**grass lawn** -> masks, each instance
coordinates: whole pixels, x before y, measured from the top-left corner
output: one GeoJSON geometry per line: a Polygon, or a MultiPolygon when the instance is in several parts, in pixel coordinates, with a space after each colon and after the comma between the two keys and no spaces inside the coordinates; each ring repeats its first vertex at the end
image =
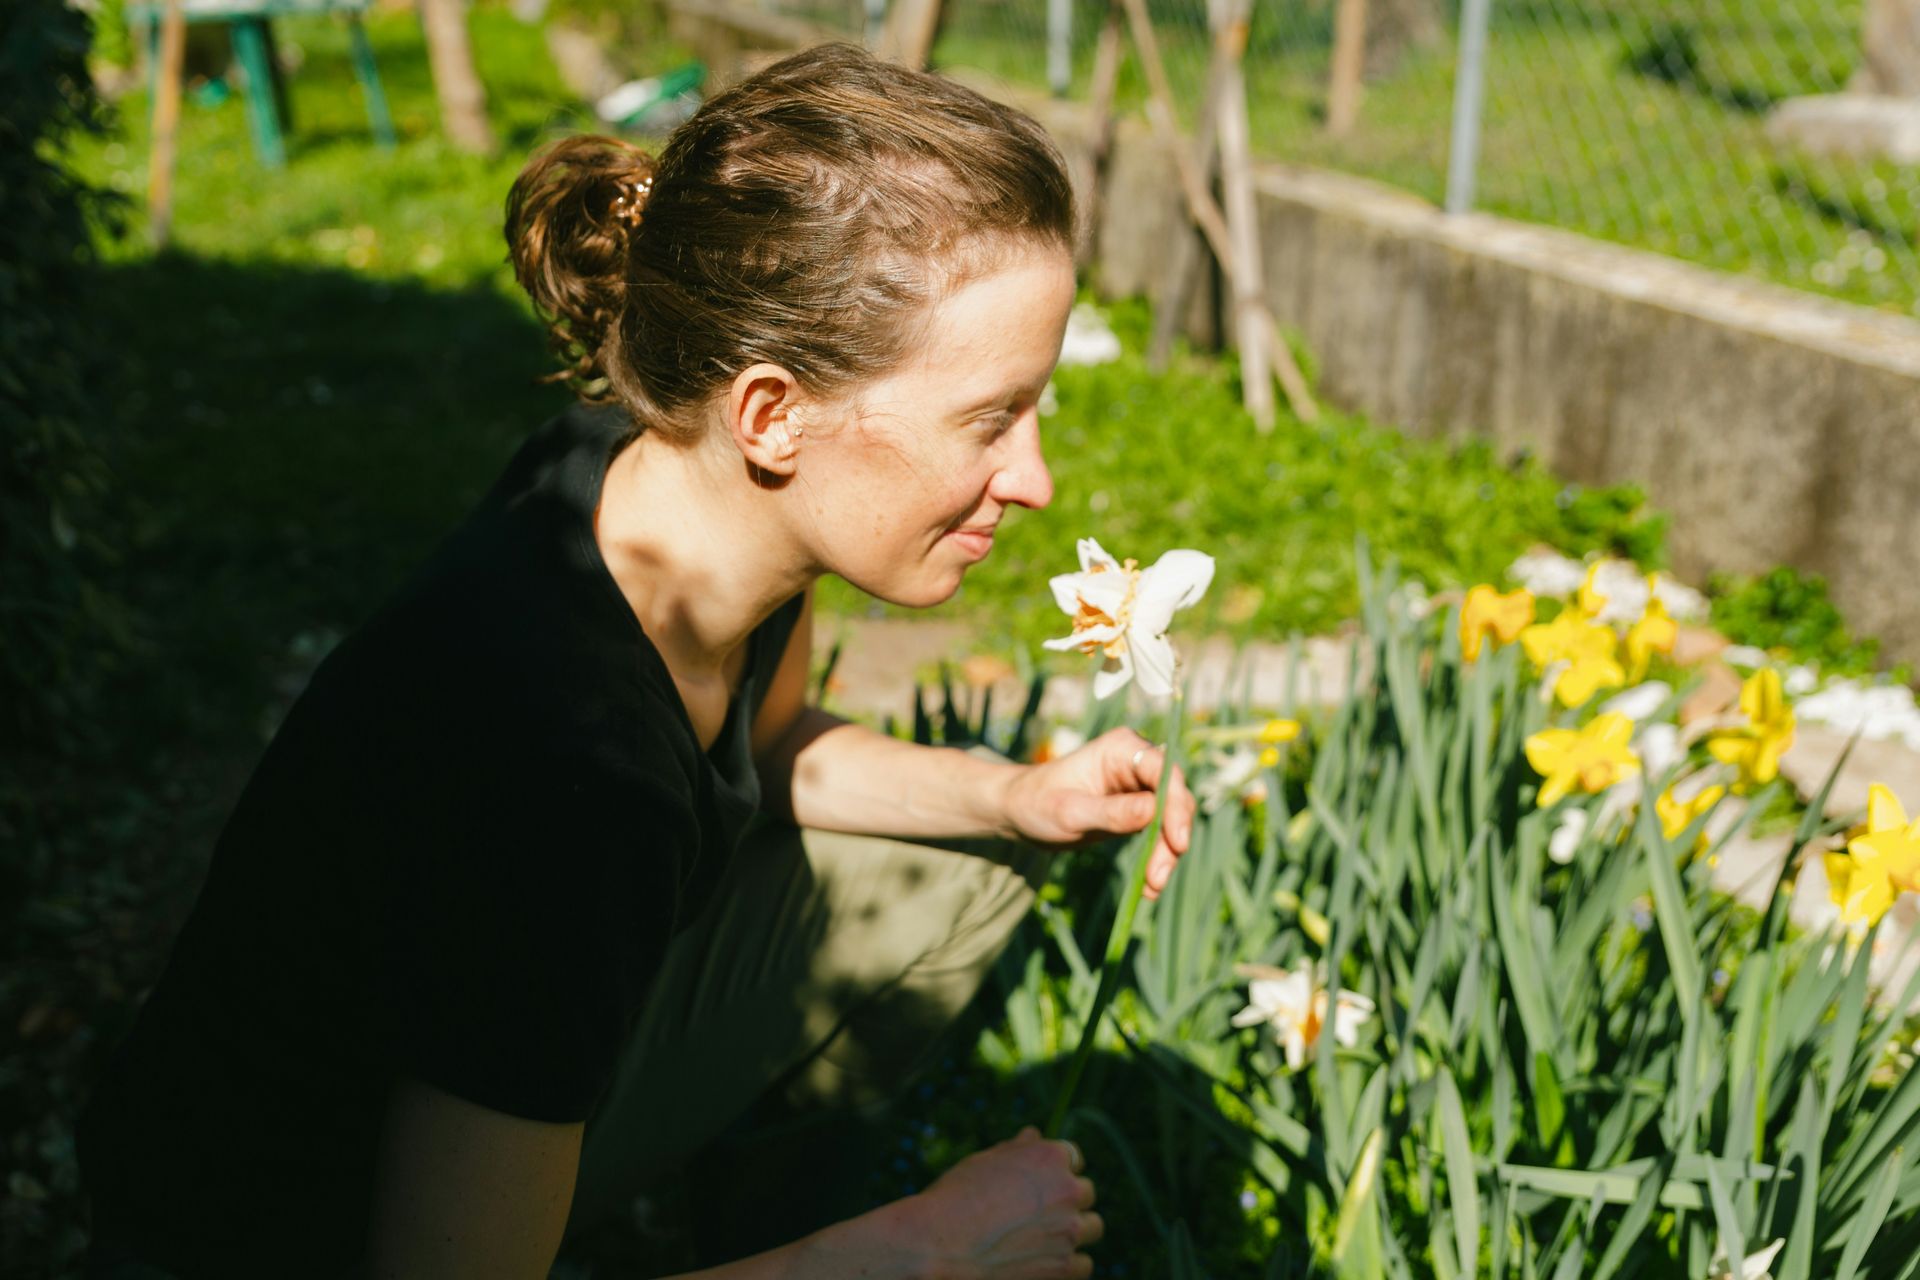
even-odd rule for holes
{"type": "MultiPolygon", "coordinates": [[[[1842,89],[1858,64],[1862,0],[1504,0],[1492,10],[1477,207],[1909,314],[1920,314],[1920,168],[1799,156],[1770,144],[1763,132],[1767,112],[1781,100],[1842,89]]],[[[1246,66],[1255,151],[1273,158],[1349,171],[1401,186],[1437,202],[1444,196],[1453,90],[1452,43],[1411,59],[1368,87],[1359,124],[1346,140],[1325,134],[1324,111],[1334,4],[1256,5],[1246,66]]],[[[935,56],[946,64],[977,67],[1035,87],[1046,84],[1044,21],[1040,9],[993,0],[953,0],[935,56]]],[[[1189,113],[1200,102],[1208,60],[1203,5],[1152,5],[1174,92],[1189,113]]],[[[1101,4],[1077,0],[1074,92],[1086,92],[1101,4]]],[[[1119,101],[1130,108],[1145,100],[1145,84],[1130,58],[1123,73],[1119,101]]]]}

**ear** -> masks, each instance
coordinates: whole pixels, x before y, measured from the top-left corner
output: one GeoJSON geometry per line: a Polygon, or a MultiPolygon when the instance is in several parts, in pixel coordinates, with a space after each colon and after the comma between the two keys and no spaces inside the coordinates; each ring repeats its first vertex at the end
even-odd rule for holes
{"type": "Polygon", "coordinates": [[[804,395],[796,378],[787,368],[762,362],[740,372],[730,386],[724,412],[728,435],[747,461],[762,472],[789,477],[796,471],[800,442],[800,419],[794,412],[804,395]]]}

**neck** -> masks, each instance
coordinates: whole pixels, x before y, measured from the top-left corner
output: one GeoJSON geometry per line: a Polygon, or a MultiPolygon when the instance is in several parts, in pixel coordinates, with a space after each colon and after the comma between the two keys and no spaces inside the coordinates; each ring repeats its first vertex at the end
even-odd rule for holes
{"type": "Polygon", "coordinates": [[[611,573],[648,636],[675,671],[714,672],[777,607],[819,577],[784,525],[779,503],[751,479],[740,456],[699,445],[681,446],[648,432],[620,452],[609,464],[595,525],[598,545],[611,573]]]}

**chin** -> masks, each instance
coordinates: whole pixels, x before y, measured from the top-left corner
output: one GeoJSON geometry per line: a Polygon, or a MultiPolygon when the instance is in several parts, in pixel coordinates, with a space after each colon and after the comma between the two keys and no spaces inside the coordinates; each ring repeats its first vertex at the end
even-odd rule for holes
{"type": "Polygon", "coordinates": [[[921,609],[934,607],[948,601],[958,592],[964,577],[964,571],[949,571],[920,581],[889,582],[882,584],[871,584],[854,579],[848,579],[852,584],[881,601],[899,607],[921,609]]]}

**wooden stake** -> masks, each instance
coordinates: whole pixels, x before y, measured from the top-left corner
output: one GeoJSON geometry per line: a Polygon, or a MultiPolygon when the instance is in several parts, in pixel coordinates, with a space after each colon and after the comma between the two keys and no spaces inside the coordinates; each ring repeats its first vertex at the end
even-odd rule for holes
{"type": "MultiPolygon", "coordinates": [[[[1156,310],[1147,355],[1148,369],[1158,372],[1164,369],[1171,355],[1172,345],[1187,312],[1193,289],[1199,285],[1205,265],[1200,234],[1183,226],[1173,243],[1156,310]]],[[[1215,40],[1206,85],[1204,106],[1198,119],[1194,145],[1202,172],[1202,181],[1210,187],[1217,160],[1216,141],[1221,93],[1226,82],[1225,47],[1215,40]]]]}
{"type": "Polygon", "coordinates": [[[1238,268],[1233,274],[1237,342],[1242,364],[1243,401],[1261,434],[1272,431],[1275,409],[1267,332],[1270,320],[1263,302],[1263,276],[1251,166],[1249,126],[1241,64],[1245,49],[1251,0],[1223,0],[1215,42],[1222,51],[1220,62],[1224,72],[1217,106],[1222,186],[1231,241],[1238,268]]]}
{"type": "Polygon", "coordinates": [[[444,131],[455,149],[472,154],[489,155],[497,151],[497,140],[486,113],[486,92],[475,67],[468,27],[468,17],[466,0],[420,0],[420,15],[444,131]]]}
{"type": "Polygon", "coordinates": [[[938,31],[941,14],[941,0],[895,0],[882,33],[879,54],[916,70],[926,67],[938,31]]]}
{"type": "Polygon", "coordinates": [[[1328,93],[1326,126],[1330,135],[1340,137],[1348,136],[1357,121],[1363,86],[1367,22],[1368,0],[1339,0],[1335,18],[1334,44],[1328,93]]]}
{"type": "MultiPolygon", "coordinates": [[[[1149,83],[1149,118],[1164,147],[1172,155],[1191,216],[1200,227],[1224,273],[1237,284],[1239,267],[1224,216],[1206,187],[1198,165],[1179,132],[1173,106],[1171,89],[1143,0],[1122,0],[1136,47],[1149,83]]],[[[1275,337],[1265,342],[1293,411],[1305,422],[1317,422],[1320,414],[1286,345],[1277,340],[1277,327],[1263,299],[1254,304],[1275,337]]]]}
{"type": "Polygon", "coordinates": [[[165,248],[170,236],[172,180],[176,148],[176,136],[180,113],[186,27],[182,0],[165,0],[161,21],[161,37],[153,107],[148,198],[150,239],[155,249],[165,248]]]}
{"type": "Polygon", "coordinates": [[[1082,226],[1076,253],[1076,265],[1085,266],[1092,260],[1105,194],[1106,177],[1115,131],[1114,102],[1124,46],[1121,13],[1116,0],[1110,0],[1097,40],[1092,78],[1090,107],[1094,124],[1094,132],[1080,189],[1085,193],[1082,226]]]}

